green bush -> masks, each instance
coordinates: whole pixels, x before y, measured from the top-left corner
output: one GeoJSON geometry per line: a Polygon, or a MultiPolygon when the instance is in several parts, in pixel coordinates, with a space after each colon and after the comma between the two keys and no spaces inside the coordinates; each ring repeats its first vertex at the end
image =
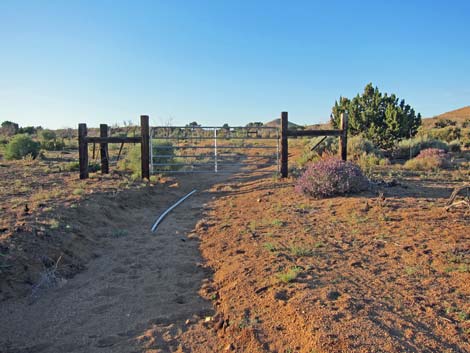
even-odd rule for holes
{"type": "Polygon", "coordinates": [[[5,158],[8,160],[21,159],[29,155],[33,158],[33,159],[37,157],[40,149],[40,144],[37,142],[32,140],[31,137],[25,134],[20,134],[15,136],[14,136],[6,146],[5,151],[5,158]]]}
{"type": "MultiPolygon", "coordinates": [[[[338,153],[339,146],[338,139],[337,137],[328,136],[314,151],[318,152],[321,156],[323,153],[334,154],[338,153]]],[[[322,138],[317,138],[312,140],[311,147],[312,147],[322,138]]]]}
{"type": "Polygon", "coordinates": [[[470,147],[470,128],[463,128],[462,131],[462,138],[460,139],[461,141],[461,145],[465,147],[466,148],[470,147]]]}
{"type": "Polygon", "coordinates": [[[443,119],[435,122],[434,125],[437,128],[442,128],[450,126],[456,126],[457,122],[449,119],[443,119]]]}
{"type": "Polygon", "coordinates": [[[52,151],[59,151],[64,149],[65,145],[66,144],[62,141],[56,140],[51,140],[49,141],[41,141],[41,148],[45,150],[52,151]]]}
{"type": "Polygon", "coordinates": [[[39,132],[39,137],[41,141],[48,141],[55,140],[57,137],[56,133],[54,131],[45,129],[46,130],[41,130],[40,134],[39,132]]]}
{"type": "MultiPolygon", "coordinates": [[[[79,161],[75,161],[67,163],[61,165],[61,170],[68,172],[72,172],[79,171],[80,169],[79,165],[79,161]]],[[[95,172],[101,169],[100,164],[96,162],[90,162],[88,168],[89,172],[95,172]]]]}
{"type": "Polygon", "coordinates": [[[305,148],[301,156],[298,158],[296,162],[298,167],[300,168],[304,168],[308,163],[316,160],[319,158],[319,154],[315,151],[311,151],[310,148],[305,148]]]}
{"type": "MultiPolygon", "coordinates": [[[[153,158],[153,163],[160,164],[168,164],[175,163],[175,150],[172,148],[173,146],[172,142],[168,140],[152,140],[153,158]]],[[[156,169],[161,170],[176,170],[175,166],[156,166],[156,169]]]]}
{"type": "Polygon", "coordinates": [[[29,126],[25,127],[20,127],[18,131],[18,133],[22,134],[26,134],[33,135],[37,133],[37,128],[33,126],[29,126]]]}
{"type": "Polygon", "coordinates": [[[57,136],[55,132],[51,130],[43,130],[39,133],[39,137],[41,142],[41,148],[51,151],[61,150],[65,147],[65,143],[63,141],[57,140],[57,136]]]}
{"type": "Polygon", "coordinates": [[[368,154],[365,153],[355,160],[357,164],[365,175],[368,177],[371,177],[373,173],[372,174],[373,171],[376,166],[383,166],[390,165],[390,161],[388,159],[380,157],[372,153],[368,154]]]}
{"type": "Polygon", "coordinates": [[[131,171],[136,178],[141,176],[141,145],[134,145],[129,148],[127,153],[125,157],[118,162],[118,169],[127,171],[131,171]]]}
{"type": "Polygon", "coordinates": [[[447,126],[442,128],[437,128],[429,130],[427,133],[430,137],[435,139],[438,140],[449,142],[458,139],[460,139],[462,135],[462,129],[456,126],[447,126]]]}
{"type": "Polygon", "coordinates": [[[356,160],[366,154],[367,155],[371,154],[379,158],[383,157],[382,153],[373,143],[373,142],[359,135],[355,136],[349,137],[347,142],[348,158],[351,159],[356,160]]]}
{"type": "Polygon", "coordinates": [[[422,135],[414,138],[409,139],[400,141],[395,149],[392,154],[394,158],[405,159],[413,158],[417,156],[420,152],[422,150],[430,148],[435,148],[443,150],[447,152],[449,148],[447,143],[443,141],[437,140],[426,135],[422,135]]]}
{"type": "MultiPolygon", "coordinates": [[[[141,177],[141,145],[133,145],[128,151],[125,157],[118,162],[118,169],[129,171],[131,171],[134,178],[136,179],[141,177]]],[[[171,142],[166,140],[152,140],[153,156],[153,163],[174,163],[174,149],[164,147],[169,147],[173,146],[171,142]],[[169,156],[167,157],[158,157],[160,156],[169,156]]],[[[156,166],[155,168],[159,170],[171,170],[175,169],[174,166],[156,166]]]]}

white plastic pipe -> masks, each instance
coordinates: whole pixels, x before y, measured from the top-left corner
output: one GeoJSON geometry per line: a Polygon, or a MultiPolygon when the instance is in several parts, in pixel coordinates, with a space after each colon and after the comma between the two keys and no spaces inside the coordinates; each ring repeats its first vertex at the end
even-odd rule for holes
{"type": "Polygon", "coordinates": [[[185,200],[197,191],[195,188],[194,190],[190,192],[190,193],[183,197],[179,200],[173,205],[169,208],[158,218],[154,224],[151,229],[152,233],[153,231],[154,233],[158,226],[167,214],[170,212],[185,200]]]}

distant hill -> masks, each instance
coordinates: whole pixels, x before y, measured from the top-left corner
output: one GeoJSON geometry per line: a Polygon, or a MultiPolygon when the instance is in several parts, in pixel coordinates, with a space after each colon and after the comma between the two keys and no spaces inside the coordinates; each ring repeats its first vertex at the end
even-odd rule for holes
{"type": "Polygon", "coordinates": [[[429,118],[424,118],[423,121],[423,125],[426,126],[433,126],[437,121],[446,119],[451,120],[457,122],[457,124],[461,125],[465,120],[470,120],[470,106],[467,106],[462,108],[454,110],[429,118]]]}
{"type": "MultiPolygon", "coordinates": [[[[278,118],[264,124],[264,126],[276,127],[280,127],[280,118],[278,118]]],[[[296,129],[303,128],[302,126],[297,124],[290,121],[288,121],[288,129],[296,129]]]]}

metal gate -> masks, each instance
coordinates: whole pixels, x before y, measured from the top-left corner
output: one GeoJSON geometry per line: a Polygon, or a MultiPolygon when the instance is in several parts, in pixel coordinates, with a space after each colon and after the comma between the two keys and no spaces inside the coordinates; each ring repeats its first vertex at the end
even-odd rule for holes
{"type": "Polygon", "coordinates": [[[256,169],[258,171],[274,172],[279,171],[280,132],[277,127],[262,126],[230,127],[226,125],[221,127],[209,126],[180,126],[152,127],[150,133],[150,160],[151,172],[156,174],[161,173],[232,173],[239,170],[247,171],[256,169]]]}

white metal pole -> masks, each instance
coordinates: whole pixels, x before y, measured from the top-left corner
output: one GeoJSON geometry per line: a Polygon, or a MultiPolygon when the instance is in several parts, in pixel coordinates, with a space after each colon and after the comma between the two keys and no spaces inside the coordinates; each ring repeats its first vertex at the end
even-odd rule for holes
{"type": "Polygon", "coordinates": [[[154,170],[153,152],[153,147],[152,142],[154,129],[152,127],[150,130],[149,148],[150,146],[150,173],[153,174],[154,170]]]}
{"type": "Polygon", "coordinates": [[[214,128],[214,163],[215,173],[219,172],[218,171],[217,158],[217,128],[214,128]]]}
{"type": "Polygon", "coordinates": [[[276,158],[278,170],[278,174],[280,172],[279,157],[280,152],[280,148],[279,141],[280,143],[279,132],[279,128],[277,131],[277,149],[276,158]]]}

